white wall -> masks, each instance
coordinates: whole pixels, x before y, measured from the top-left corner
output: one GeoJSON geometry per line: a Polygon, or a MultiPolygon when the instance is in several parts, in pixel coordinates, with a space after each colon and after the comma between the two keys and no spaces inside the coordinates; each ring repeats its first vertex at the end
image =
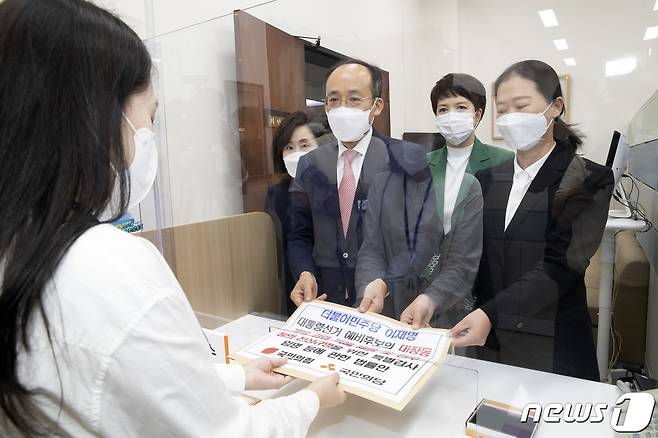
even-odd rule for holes
{"type": "MultiPolygon", "coordinates": [[[[558,72],[572,75],[571,118],[587,136],[584,148],[585,155],[599,162],[604,161],[612,129],[624,130],[633,114],[657,86],[658,60],[648,49],[658,50],[656,40],[643,42],[644,28],[656,24],[658,12],[652,12],[653,0],[614,1],[528,0],[521,2],[510,0],[451,0],[447,1],[413,0],[313,1],[279,0],[248,9],[249,13],[291,34],[312,36],[321,35],[323,46],[376,64],[390,72],[392,135],[400,137],[404,131],[435,131],[428,95],[436,80],[452,70],[470,73],[481,80],[489,92],[496,77],[511,63],[528,58],[541,59],[553,65],[558,72]],[[627,56],[637,56],[638,68],[630,74],[611,78],[604,77],[605,61],[627,56]],[[549,7],[555,9],[560,25],[545,29],[536,12],[549,7]],[[559,53],[551,41],[557,38],[567,38],[570,49],[559,53]],[[568,56],[576,58],[576,67],[567,67],[562,60],[568,56]]],[[[171,177],[172,216],[175,224],[203,221],[241,212],[239,147],[237,142],[235,108],[235,59],[232,10],[256,5],[258,1],[162,0],[97,0],[114,9],[143,36],[152,32],[162,49],[164,92],[163,100],[166,119],[171,177]],[[152,31],[146,32],[150,19],[152,31]]],[[[486,142],[502,144],[491,140],[491,95],[490,104],[477,135],[486,142]]]]}
{"type": "Polygon", "coordinates": [[[130,0],[96,0],[97,3],[111,10],[132,26],[141,37],[147,39],[159,54],[158,75],[162,83],[161,108],[158,115],[159,123],[166,123],[167,160],[162,160],[168,166],[169,190],[163,196],[165,226],[206,221],[242,212],[242,182],[236,107],[235,80],[236,72],[232,10],[246,8],[258,2],[248,0],[225,2],[190,0],[183,3],[171,0],[145,0],[141,2],[130,0]]]}
{"type": "MultiPolygon", "coordinates": [[[[185,3],[184,9],[178,2],[168,1],[158,2],[153,9],[154,41],[160,48],[163,62],[161,75],[164,85],[163,114],[166,119],[173,221],[175,225],[204,221],[242,212],[240,158],[237,131],[235,80],[235,56],[232,9],[249,7],[253,2],[237,1],[219,6],[213,2],[197,0],[185,3]]],[[[430,66],[455,66],[457,0],[442,2],[444,8],[450,6],[451,16],[436,9],[432,10],[441,20],[428,16],[426,2],[419,0],[413,1],[385,0],[313,2],[298,0],[280,0],[247,10],[254,16],[294,35],[322,35],[322,45],[333,50],[371,62],[390,72],[392,134],[399,137],[412,126],[423,127],[419,120],[431,123],[432,115],[427,102],[427,94],[436,80],[430,66]],[[450,44],[450,50],[441,50],[428,62],[426,54],[433,51],[430,35],[450,44]],[[423,87],[418,86],[422,77],[423,87]]],[[[127,21],[141,23],[138,30],[144,34],[148,17],[137,17],[127,21]]],[[[113,4],[120,16],[133,10],[122,9],[122,2],[117,1],[113,4]]],[[[149,10],[148,0],[142,12],[149,10]]]]}
{"type": "Polygon", "coordinates": [[[205,221],[242,212],[242,184],[235,86],[236,77],[233,20],[231,16],[155,38],[155,43],[161,48],[164,90],[162,115],[166,118],[173,219],[175,225],[205,221]]]}
{"type": "Polygon", "coordinates": [[[434,115],[430,102],[429,95],[436,82],[446,73],[458,70],[458,57],[460,40],[458,15],[461,2],[455,1],[433,1],[421,0],[407,6],[407,12],[404,17],[403,53],[404,93],[403,107],[404,117],[403,128],[395,133],[400,136],[405,132],[435,132],[434,115]]]}
{"type": "MultiPolygon", "coordinates": [[[[458,64],[461,71],[472,74],[481,80],[489,92],[498,74],[511,64],[524,59],[540,59],[552,65],[559,74],[567,73],[572,76],[572,120],[587,136],[583,150],[586,156],[598,162],[604,162],[613,129],[626,131],[628,123],[641,106],[658,87],[658,40],[642,41],[647,26],[658,24],[658,12],[652,12],[654,0],[617,1],[613,0],[525,0],[521,2],[512,0],[460,0],[459,5],[460,58],[458,64]],[[605,78],[605,62],[628,56],[638,57],[638,68],[629,75],[605,78]],[[551,28],[544,27],[536,11],[551,8],[555,11],[559,25],[551,28]],[[565,38],[570,46],[568,51],[557,51],[552,41],[559,38],[565,38]],[[566,57],[575,57],[577,65],[569,68],[562,60],[566,57]],[[649,55],[650,47],[654,53],[649,55]]],[[[489,106],[488,114],[478,132],[483,141],[491,141],[491,111],[489,106]]]]}
{"type": "Polygon", "coordinates": [[[264,2],[256,0],[187,0],[183,2],[175,0],[90,0],[94,3],[111,11],[120,17],[127,23],[143,38],[149,38],[175,31],[226,15],[230,15],[235,9],[246,9],[264,2]],[[148,29],[150,23],[153,29],[148,29]]]}
{"type": "Polygon", "coordinates": [[[454,68],[457,48],[457,0],[444,0],[437,2],[422,0],[405,1],[395,0],[364,0],[357,2],[346,0],[327,2],[311,2],[299,0],[282,0],[265,6],[253,9],[249,13],[292,34],[313,36],[321,34],[323,46],[352,57],[356,57],[377,65],[390,73],[391,135],[400,138],[405,131],[412,131],[433,123],[428,93],[436,81],[434,71],[440,68],[454,68]]]}
{"type": "Polygon", "coordinates": [[[94,3],[112,12],[119,17],[130,26],[137,33],[143,38],[147,37],[146,24],[145,1],[125,0],[90,0],[94,3]]]}

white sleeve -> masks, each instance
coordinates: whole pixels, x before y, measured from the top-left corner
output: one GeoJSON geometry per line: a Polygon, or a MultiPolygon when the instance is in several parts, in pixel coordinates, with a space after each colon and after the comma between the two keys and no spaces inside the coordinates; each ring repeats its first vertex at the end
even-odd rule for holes
{"type": "MultiPolygon", "coordinates": [[[[199,324],[182,292],[174,291],[168,297],[156,303],[134,327],[130,328],[108,363],[100,385],[100,403],[98,407],[91,406],[92,414],[97,410],[98,430],[102,436],[116,437],[304,437],[319,408],[319,400],[313,392],[304,390],[290,396],[264,401],[252,407],[240,398],[232,397],[219,375],[222,371],[212,364],[199,324]]],[[[244,386],[244,374],[237,387],[244,386]]]]}
{"type": "Polygon", "coordinates": [[[235,393],[242,393],[245,389],[246,378],[243,366],[235,365],[215,364],[214,366],[219,377],[230,392],[235,393]]]}

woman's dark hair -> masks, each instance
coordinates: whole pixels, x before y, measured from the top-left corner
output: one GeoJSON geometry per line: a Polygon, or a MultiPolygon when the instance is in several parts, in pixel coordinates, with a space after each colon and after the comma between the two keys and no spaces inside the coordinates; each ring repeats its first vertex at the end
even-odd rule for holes
{"type": "Polygon", "coordinates": [[[301,126],[307,125],[316,139],[326,133],[324,128],[321,124],[311,122],[307,114],[300,111],[292,113],[285,118],[275,132],[273,138],[273,147],[272,147],[274,167],[275,172],[280,173],[286,173],[286,170],[282,155],[285,147],[289,144],[295,130],[301,126]]]}
{"type": "Polygon", "coordinates": [[[440,79],[435,85],[431,91],[430,96],[430,100],[432,107],[432,112],[436,113],[438,101],[442,99],[460,96],[470,101],[474,106],[476,110],[480,109],[483,117],[486,107],[486,90],[480,81],[469,75],[461,73],[449,73],[440,79]]]}
{"type": "MultiPolygon", "coordinates": [[[[533,82],[538,90],[548,102],[552,102],[559,97],[563,97],[560,81],[558,76],[554,69],[549,65],[539,60],[526,60],[514,64],[507,68],[496,80],[494,86],[494,94],[496,95],[501,83],[515,75],[533,82]]],[[[575,153],[582,144],[582,139],[583,135],[579,132],[573,129],[573,125],[570,125],[563,121],[561,117],[564,112],[564,105],[561,114],[555,120],[555,124],[553,132],[554,137],[558,143],[566,143],[571,150],[575,153]]]]}
{"type": "Polygon", "coordinates": [[[113,190],[118,177],[118,193],[111,204],[118,204],[112,220],[116,220],[127,207],[129,188],[122,136],[122,110],[129,95],[147,89],[150,83],[151,63],[149,54],[138,36],[123,22],[108,12],[84,0],[6,0],[0,3],[0,185],[0,336],[0,407],[4,423],[27,435],[55,434],[39,421],[33,392],[18,380],[17,357],[20,351],[29,359],[28,327],[38,314],[43,320],[50,340],[44,293],[66,252],[80,235],[99,222],[95,219],[105,211],[113,196],[113,190]]]}

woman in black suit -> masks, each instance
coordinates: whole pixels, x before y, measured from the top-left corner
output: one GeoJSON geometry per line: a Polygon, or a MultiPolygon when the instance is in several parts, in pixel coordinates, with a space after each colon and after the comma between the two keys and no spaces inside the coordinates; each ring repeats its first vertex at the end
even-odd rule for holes
{"type": "Polygon", "coordinates": [[[528,60],[510,66],[495,82],[495,99],[499,116],[496,122],[508,147],[516,150],[516,158],[477,173],[484,197],[484,248],[475,289],[477,308],[451,329],[455,346],[479,345],[478,358],[586,379],[599,380],[591,323],[587,307],[584,275],[590,259],[598,247],[605,226],[613,182],[612,170],[575,155],[583,140],[560,117],[564,111],[564,102],[558,76],[552,67],[540,61],[528,60]]]}
{"type": "Polygon", "coordinates": [[[281,262],[280,274],[285,302],[284,308],[288,315],[292,314],[296,308],[294,304],[288,297],[289,292],[293,289],[296,282],[290,271],[287,258],[285,254],[285,246],[290,229],[289,201],[289,188],[292,180],[295,176],[298,161],[300,157],[318,147],[317,139],[325,133],[322,125],[310,122],[309,117],[303,112],[299,111],[291,114],[284,119],[274,134],[272,147],[274,170],[280,177],[279,182],[268,187],[265,210],[273,218],[277,235],[279,258],[281,262]]]}

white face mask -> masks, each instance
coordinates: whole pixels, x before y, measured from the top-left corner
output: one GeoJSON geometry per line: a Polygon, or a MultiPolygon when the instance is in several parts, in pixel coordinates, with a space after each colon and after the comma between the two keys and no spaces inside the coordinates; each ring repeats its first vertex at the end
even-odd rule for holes
{"type": "Polygon", "coordinates": [[[297,177],[296,176],[296,172],[299,160],[302,156],[306,155],[309,151],[304,152],[295,152],[287,155],[283,158],[284,164],[288,174],[293,178],[297,177]]]}
{"type": "Polygon", "coordinates": [[[541,113],[528,113],[518,112],[506,114],[500,117],[496,121],[496,125],[500,131],[504,139],[506,145],[513,150],[521,151],[525,151],[530,149],[538,143],[547,130],[550,125],[544,115],[552,103],[541,113]]]}
{"type": "Polygon", "coordinates": [[[130,195],[128,208],[130,209],[138,205],[148,194],[154,184],[158,168],[158,154],[156,146],[155,135],[153,131],[147,128],[141,128],[137,131],[125,115],[123,115],[131,128],[134,132],[134,156],[133,161],[128,170],[130,177],[130,195]]]}
{"type": "Polygon", "coordinates": [[[452,111],[436,117],[435,122],[439,131],[449,144],[454,145],[458,145],[465,141],[475,130],[474,120],[473,118],[476,113],[454,112],[452,111]]]}
{"type": "Polygon", "coordinates": [[[370,128],[371,124],[369,120],[371,112],[375,105],[376,99],[372,107],[367,111],[356,108],[341,107],[327,111],[328,122],[334,136],[341,142],[352,142],[360,140],[370,128]]]}

